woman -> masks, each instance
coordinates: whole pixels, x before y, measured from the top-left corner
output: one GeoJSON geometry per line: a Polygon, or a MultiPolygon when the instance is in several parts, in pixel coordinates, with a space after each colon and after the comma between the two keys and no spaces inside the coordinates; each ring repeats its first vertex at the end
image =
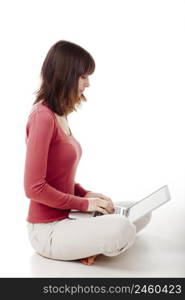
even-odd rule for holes
{"type": "Polygon", "coordinates": [[[75,176],[78,164],[82,154],[82,148],[71,132],[67,117],[71,112],[75,111],[82,101],[87,101],[83,93],[89,85],[89,76],[95,71],[95,62],[91,55],[83,48],[68,41],[61,40],[54,44],[49,51],[44,61],[41,71],[41,85],[36,94],[36,99],[33,104],[33,108],[29,116],[26,128],[26,138],[27,146],[24,176],[24,188],[26,196],[30,199],[27,221],[27,225],[30,241],[34,249],[42,256],[54,259],[65,260],[80,260],[83,264],[92,265],[97,254],[103,254],[109,256],[117,255],[129,248],[134,242],[136,232],[142,229],[148,223],[150,216],[143,217],[137,224],[133,224],[125,218],[114,214],[114,205],[110,198],[100,193],[96,193],[85,189],[80,184],[75,182],[75,176]],[[75,220],[69,217],[70,208],[86,212],[98,211],[104,214],[98,217],[75,220]]]}

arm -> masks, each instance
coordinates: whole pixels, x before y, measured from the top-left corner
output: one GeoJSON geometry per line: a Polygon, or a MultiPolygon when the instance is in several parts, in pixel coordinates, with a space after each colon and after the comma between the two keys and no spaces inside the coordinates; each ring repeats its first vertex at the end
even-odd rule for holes
{"type": "Polygon", "coordinates": [[[90,193],[90,191],[83,188],[79,183],[75,183],[75,192],[74,192],[76,196],[84,197],[89,191],[90,193]]]}
{"type": "Polygon", "coordinates": [[[38,202],[51,207],[61,209],[77,209],[82,211],[86,211],[88,204],[88,200],[84,198],[64,193],[56,189],[47,183],[46,179],[47,163],[49,147],[52,137],[54,130],[54,121],[53,116],[48,112],[38,111],[30,117],[33,118],[30,122],[29,133],[27,141],[27,147],[25,163],[24,178],[24,188],[26,196],[34,201],[38,202]]]}

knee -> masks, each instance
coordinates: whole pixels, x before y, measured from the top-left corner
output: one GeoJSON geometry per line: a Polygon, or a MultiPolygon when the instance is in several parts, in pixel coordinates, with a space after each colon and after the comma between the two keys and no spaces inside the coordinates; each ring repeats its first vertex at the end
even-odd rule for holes
{"type": "Polygon", "coordinates": [[[112,222],[111,230],[111,234],[110,232],[112,239],[114,239],[123,241],[126,243],[130,243],[134,240],[136,233],[136,226],[126,218],[122,216],[117,216],[113,219],[115,220],[112,222]]]}
{"type": "Polygon", "coordinates": [[[126,218],[122,216],[113,216],[110,221],[111,223],[110,229],[108,233],[109,235],[107,242],[104,246],[104,250],[103,253],[107,256],[115,256],[126,250],[131,246],[132,246],[135,240],[136,232],[136,228],[134,224],[132,223],[126,218]]]}

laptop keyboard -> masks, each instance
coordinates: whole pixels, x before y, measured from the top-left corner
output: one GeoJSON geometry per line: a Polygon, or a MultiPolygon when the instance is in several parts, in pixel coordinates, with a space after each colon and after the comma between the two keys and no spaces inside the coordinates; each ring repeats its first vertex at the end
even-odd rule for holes
{"type": "MultiPolygon", "coordinates": [[[[123,214],[123,207],[117,206],[113,208],[115,208],[114,214],[123,214]]],[[[93,217],[100,216],[104,214],[102,213],[97,211],[93,213],[93,217]]]]}

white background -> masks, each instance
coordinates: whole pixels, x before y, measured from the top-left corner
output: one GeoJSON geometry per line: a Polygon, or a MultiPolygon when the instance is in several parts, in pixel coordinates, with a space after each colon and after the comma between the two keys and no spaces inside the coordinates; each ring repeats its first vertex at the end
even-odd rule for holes
{"type": "Polygon", "coordinates": [[[0,125],[1,131],[1,170],[0,174],[1,190],[0,222],[1,238],[1,276],[27,276],[29,267],[26,259],[21,263],[26,252],[33,252],[26,240],[25,224],[29,201],[25,196],[23,186],[24,161],[26,148],[25,139],[26,122],[34,100],[34,91],[38,88],[40,71],[44,59],[50,47],[59,40],[64,39],[77,43],[91,53],[96,63],[96,71],[90,78],[90,87],[86,89],[87,103],[83,103],[80,109],[69,116],[71,130],[82,146],[83,154],[78,169],[76,179],[84,188],[103,193],[111,197],[113,201],[129,200],[136,201],[164,185],[168,184],[172,199],[170,203],[155,212],[155,218],[153,222],[157,222],[157,215],[163,214],[162,221],[170,220],[169,231],[178,224],[182,231],[179,237],[184,235],[185,181],[185,91],[184,87],[185,77],[185,2],[181,0],[116,0],[88,1],[83,0],[53,1],[40,0],[36,1],[2,1],[0,7],[1,45],[0,49],[1,111],[0,125]],[[171,217],[175,213],[175,222],[171,217]],[[11,260],[8,265],[6,259],[11,260]],[[166,219],[169,213],[170,219],[166,219]]]}

